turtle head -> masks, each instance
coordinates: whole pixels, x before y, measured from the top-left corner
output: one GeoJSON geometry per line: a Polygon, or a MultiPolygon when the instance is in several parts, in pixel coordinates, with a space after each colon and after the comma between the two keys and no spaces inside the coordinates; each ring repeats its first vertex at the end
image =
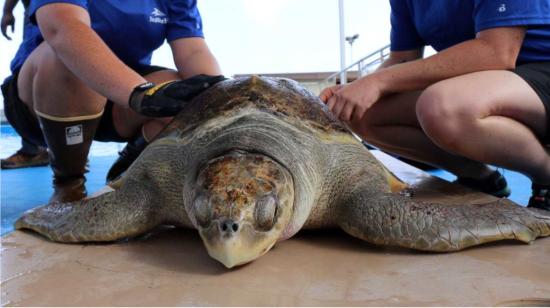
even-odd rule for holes
{"type": "Polygon", "coordinates": [[[267,252],[277,241],[282,235],[289,222],[292,215],[294,200],[293,180],[288,170],[273,160],[263,155],[237,152],[210,161],[199,173],[197,181],[197,187],[192,207],[188,211],[207,249],[210,256],[219,261],[229,268],[252,261],[267,252]]]}

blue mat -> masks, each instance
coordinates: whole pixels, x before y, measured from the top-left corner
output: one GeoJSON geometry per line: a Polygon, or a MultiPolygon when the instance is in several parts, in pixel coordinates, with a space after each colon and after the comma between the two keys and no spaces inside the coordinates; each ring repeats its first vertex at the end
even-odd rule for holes
{"type": "MultiPolygon", "coordinates": [[[[525,176],[517,172],[505,169],[498,169],[505,177],[512,192],[509,198],[513,201],[523,206],[526,206],[531,195],[531,181],[525,176]]],[[[452,175],[452,174],[440,169],[432,171],[427,172],[431,174],[449,181],[453,181],[456,180],[456,176],[452,175]]]]}
{"type": "MultiPolygon", "coordinates": [[[[1,236],[13,230],[13,224],[22,213],[27,210],[46,203],[53,192],[52,185],[52,172],[49,166],[43,167],[27,168],[11,170],[1,170],[0,174],[1,182],[0,186],[1,224],[1,236]]],[[[124,144],[94,142],[89,157],[89,168],[90,172],[86,174],[87,180],[86,186],[89,193],[95,192],[105,185],[105,176],[109,168],[116,158],[118,149],[124,144]]],[[[20,146],[20,139],[11,126],[7,125],[1,125],[0,136],[0,157],[6,157],[14,153],[20,146]]]]}
{"type": "MultiPolygon", "coordinates": [[[[2,170],[1,179],[1,234],[3,235],[13,230],[13,223],[24,211],[46,203],[53,192],[52,185],[52,170],[48,167],[38,167],[36,168],[28,168],[13,170],[2,170]]],[[[95,192],[105,185],[105,176],[110,166],[116,158],[116,155],[111,157],[91,157],[89,164],[90,172],[86,174],[87,180],[86,186],[89,193],[95,192]]]]}

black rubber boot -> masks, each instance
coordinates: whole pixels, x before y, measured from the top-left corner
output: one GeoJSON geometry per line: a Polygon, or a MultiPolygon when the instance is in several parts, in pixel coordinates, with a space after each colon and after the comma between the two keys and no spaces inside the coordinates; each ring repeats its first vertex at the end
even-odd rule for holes
{"type": "Polygon", "coordinates": [[[148,143],[142,133],[140,132],[132,141],[128,142],[126,146],[119,153],[119,157],[113,164],[109,170],[106,177],[106,182],[108,183],[118,178],[122,173],[126,171],[139,155],[146,147],[148,143]]]}
{"type": "Polygon", "coordinates": [[[50,116],[37,112],[37,113],[48,148],[50,164],[54,174],[53,184],[54,192],[49,202],[69,202],[79,200],[86,197],[87,193],[85,187],[85,178],[87,158],[94,135],[101,118],[101,114],[90,116],[67,118],[62,118],[50,116]]]}
{"type": "Polygon", "coordinates": [[[546,185],[532,184],[532,195],[527,206],[531,208],[536,208],[545,210],[550,211],[550,185],[546,185]]]}
{"type": "Polygon", "coordinates": [[[489,194],[499,198],[503,198],[508,197],[511,193],[511,191],[507,184],[505,177],[497,170],[490,175],[486,178],[482,179],[467,178],[459,177],[455,182],[471,189],[489,194]]]}

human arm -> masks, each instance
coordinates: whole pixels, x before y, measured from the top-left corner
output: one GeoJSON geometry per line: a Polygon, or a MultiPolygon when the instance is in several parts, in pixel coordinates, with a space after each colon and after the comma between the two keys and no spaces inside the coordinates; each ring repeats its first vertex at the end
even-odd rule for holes
{"type": "Polygon", "coordinates": [[[45,40],[52,48],[58,57],[68,68],[72,72],[91,88],[124,108],[130,107],[139,113],[149,116],[166,116],[175,115],[182,107],[185,102],[205,88],[205,84],[211,84],[212,80],[199,76],[195,79],[159,85],[151,84],[121,61],[116,56],[90,26],[90,17],[87,11],[80,6],[63,3],[42,5],[36,12],[36,19],[45,40]]]}
{"type": "Polygon", "coordinates": [[[170,45],[179,76],[185,80],[168,82],[151,88],[133,92],[130,101],[130,107],[142,114],[150,116],[172,116],[178,113],[193,98],[209,87],[225,79],[221,72],[217,62],[203,39],[202,22],[196,0],[174,0],[168,2],[168,11],[169,21],[165,32],[166,38],[170,45]]]}
{"type": "MultiPolygon", "coordinates": [[[[377,71],[399,64],[411,61],[422,58],[423,54],[423,48],[419,49],[410,50],[402,51],[391,51],[389,57],[375,70],[377,71]]],[[[320,95],[321,100],[326,103],[330,97],[332,97],[338,90],[342,89],[343,85],[335,85],[323,89],[320,95]]]]}
{"type": "Polygon", "coordinates": [[[357,120],[361,119],[368,108],[386,94],[406,91],[421,90],[439,81],[469,73],[486,70],[504,70],[514,68],[526,31],[525,27],[501,27],[492,28],[478,32],[475,39],[466,41],[446,49],[428,58],[411,61],[379,70],[343,87],[329,96],[322,96],[333,113],[344,121],[357,120]]]}
{"type": "Polygon", "coordinates": [[[217,75],[222,75],[221,70],[216,59],[209,49],[204,39],[199,37],[193,37],[189,38],[183,38],[172,41],[170,45],[175,63],[179,73],[183,79],[185,79],[195,75],[202,74],[214,76],[217,75]]]}
{"type": "Polygon", "coordinates": [[[4,6],[3,9],[3,14],[0,22],[0,26],[2,34],[5,37],[9,40],[11,40],[11,38],[7,33],[8,26],[12,26],[11,27],[12,34],[14,30],[15,20],[15,19],[13,15],[13,11],[18,1],[19,0],[5,0],[4,6]]]}
{"type": "Polygon", "coordinates": [[[388,58],[377,68],[377,71],[394,65],[412,61],[423,58],[424,50],[425,49],[421,48],[419,49],[400,51],[391,51],[388,58]]]}
{"type": "Polygon", "coordinates": [[[383,93],[390,93],[423,89],[436,82],[453,77],[484,70],[506,70],[515,68],[516,63],[526,31],[526,27],[500,27],[482,31],[477,34],[475,39],[469,40],[451,47],[425,59],[410,62],[378,72],[375,76],[370,76],[378,81],[383,93]]]}
{"type": "Polygon", "coordinates": [[[92,28],[89,13],[83,8],[76,5],[64,3],[52,3],[40,7],[36,12],[36,21],[46,42],[50,45],[58,57],[67,67],[73,73],[92,89],[111,100],[118,105],[127,108],[131,91],[138,85],[147,81],[123,63],[109,48],[92,28]]]}
{"type": "Polygon", "coordinates": [[[215,58],[210,51],[203,38],[198,37],[176,39],[170,43],[175,63],[179,74],[185,80],[168,82],[157,86],[152,85],[148,88],[133,92],[130,99],[130,106],[135,110],[147,116],[173,116],[182,109],[184,105],[194,97],[209,87],[225,79],[215,58]]]}

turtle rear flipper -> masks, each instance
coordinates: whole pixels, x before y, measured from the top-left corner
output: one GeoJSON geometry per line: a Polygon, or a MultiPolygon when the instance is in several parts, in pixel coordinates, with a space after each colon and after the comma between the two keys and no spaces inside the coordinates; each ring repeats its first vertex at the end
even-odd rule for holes
{"type": "Polygon", "coordinates": [[[338,216],[339,224],[345,231],[354,236],[375,244],[398,246],[420,250],[441,252],[450,251],[455,251],[489,242],[504,240],[517,240],[528,243],[539,237],[550,236],[550,212],[536,211],[521,207],[506,199],[500,199],[491,203],[471,205],[451,205],[414,201],[410,198],[396,194],[360,191],[353,194],[338,216]]]}
{"type": "Polygon", "coordinates": [[[151,204],[152,197],[146,193],[146,189],[139,189],[139,182],[133,182],[130,190],[124,188],[101,194],[95,197],[67,203],[53,203],[29,210],[15,222],[15,229],[28,229],[38,232],[53,241],[62,242],[81,242],[112,241],[123,238],[135,236],[145,232],[158,225],[161,221],[159,215],[153,211],[151,204]]]}

